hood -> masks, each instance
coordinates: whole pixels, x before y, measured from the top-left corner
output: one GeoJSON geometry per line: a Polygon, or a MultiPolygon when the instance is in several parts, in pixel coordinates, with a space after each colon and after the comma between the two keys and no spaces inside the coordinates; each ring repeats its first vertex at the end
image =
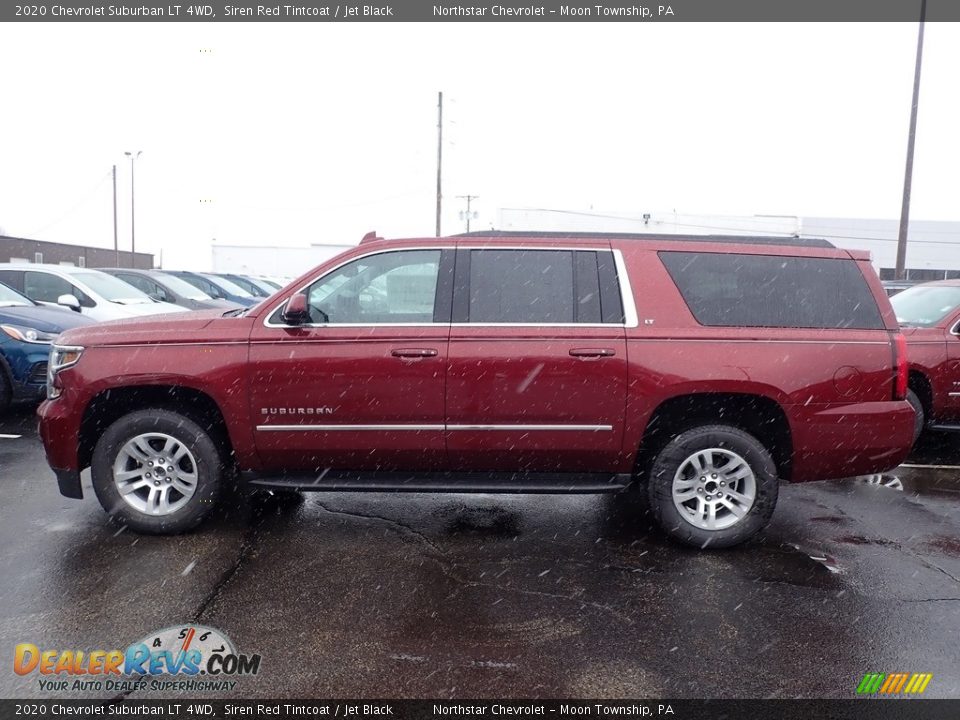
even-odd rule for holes
{"type": "Polygon", "coordinates": [[[103,345],[183,343],[188,342],[218,342],[248,339],[251,323],[250,318],[223,317],[224,310],[212,310],[200,310],[171,314],[155,314],[149,317],[123,319],[103,322],[66,331],[57,340],[57,344],[89,347],[103,345]]]}
{"type": "Polygon", "coordinates": [[[9,324],[33,328],[39,331],[49,333],[58,333],[72,328],[94,324],[92,319],[70,310],[60,309],[43,306],[7,306],[0,308],[0,323],[9,324]]]}
{"type": "Polygon", "coordinates": [[[153,302],[124,304],[111,301],[110,306],[112,312],[121,312],[132,317],[141,317],[167,313],[188,311],[188,309],[171,303],[163,302],[153,302]]]}
{"type": "Polygon", "coordinates": [[[220,309],[223,311],[236,309],[244,306],[237,303],[222,299],[211,299],[207,300],[191,300],[192,305],[197,309],[220,309]]]}

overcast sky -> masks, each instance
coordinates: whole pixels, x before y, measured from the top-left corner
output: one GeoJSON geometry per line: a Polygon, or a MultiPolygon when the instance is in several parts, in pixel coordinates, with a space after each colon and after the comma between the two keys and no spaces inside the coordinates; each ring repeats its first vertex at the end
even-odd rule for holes
{"type": "MultiPolygon", "coordinates": [[[[915,24],[671,24],[615,23],[273,24],[78,23],[5,25],[0,30],[3,124],[0,140],[0,228],[12,235],[113,247],[110,167],[117,163],[121,248],[130,246],[128,149],[144,151],[136,165],[137,249],[161,253],[166,267],[210,268],[212,238],[223,244],[352,243],[370,229],[391,237],[434,234],[437,90],[444,90],[444,232],[461,232],[459,195],[479,195],[477,227],[491,227],[500,207],[524,207],[742,215],[773,214],[895,218],[899,216],[917,29],[915,24]]],[[[960,220],[960,89],[960,25],[932,24],[927,27],[914,182],[913,219],[960,220]]]]}

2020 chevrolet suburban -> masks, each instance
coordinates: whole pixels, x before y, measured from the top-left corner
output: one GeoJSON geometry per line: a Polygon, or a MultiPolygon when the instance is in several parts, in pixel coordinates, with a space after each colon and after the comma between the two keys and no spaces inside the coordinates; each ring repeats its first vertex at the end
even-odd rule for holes
{"type": "Polygon", "coordinates": [[[198,525],[230,483],[313,490],[540,492],[644,492],[663,531],[687,545],[721,547],[741,543],[765,527],[775,507],[780,480],[800,482],[886,471],[903,461],[913,441],[914,411],[908,403],[905,345],[889,302],[866,254],[838,249],[826,242],[747,237],[675,237],[492,232],[444,238],[388,241],[372,236],[252,308],[225,313],[212,311],[102,324],[61,334],[50,355],[48,399],[39,410],[41,435],[63,495],[82,497],[80,474],[89,465],[96,497],[115,519],[142,533],[175,533],[198,525]]]}

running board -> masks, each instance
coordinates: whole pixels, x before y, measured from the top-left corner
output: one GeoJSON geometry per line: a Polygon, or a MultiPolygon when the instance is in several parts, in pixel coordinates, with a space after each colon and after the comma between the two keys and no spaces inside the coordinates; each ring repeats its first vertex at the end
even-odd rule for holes
{"type": "Polygon", "coordinates": [[[451,472],[353,471],[330,471],[314,474],[267,474],[248,471],[241,473],[241,477],[249,486],[271,488],[326,492],[334,491],[397,492],[509,493],[532,494],[590,494],[619,492],[631,483],[630,473],[567,473],[451,472]]]}
{"type": "Polygon", "coordinates": [[[929,429],[936,431],[947,432],[960,432],[960,424],[934,424],[929,426],[929,429]]]}

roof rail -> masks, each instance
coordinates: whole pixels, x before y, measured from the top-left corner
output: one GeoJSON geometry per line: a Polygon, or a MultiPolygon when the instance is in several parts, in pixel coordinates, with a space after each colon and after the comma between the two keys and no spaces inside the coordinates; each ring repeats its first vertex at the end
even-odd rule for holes
{"type": "Polygon", "coordinates": [[[451,237],[480,238],[484,237],[495,238],[502,237],[568,239],[601,239],[674,241],[679,242],[732,243],[762,245],[800,246],[805,247],[836,248],[831,242],[820,238],[803,238],[795,236],[784,237],[780,236],[749,236],[712,234],[708,235],[688,235],[645,233],[542,231],[520,231],[484,230],[458,234],[451,237]]]}

